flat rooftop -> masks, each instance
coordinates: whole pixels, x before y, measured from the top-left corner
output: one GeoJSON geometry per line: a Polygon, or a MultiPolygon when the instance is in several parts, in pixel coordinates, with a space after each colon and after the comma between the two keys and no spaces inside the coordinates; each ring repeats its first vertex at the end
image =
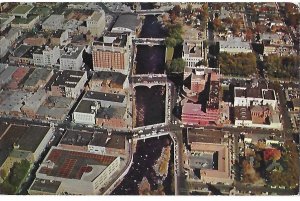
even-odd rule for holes
{"type": "Polygon", "coordinates": [[[92,139],[93,135],[93,133],[91,132],[87,132],[76,130],[67,130],[60,142],[60,144],[74,145],[77,146],[87,146],[92,139]]]}
{"type": "Polygon", "coordinates": [[[60,72],[53,83],[53,86],[64,86],[72,88],[76,87],[78,83],[82,78],[84,76],[85,72],[81,71],[63,70],[65,71],[60,72]]]}
{"type": "Polygon", "coordinates": [[[92,141],[88,144],[90,145],[104,147],[119,149],[125,149],[125,142],[126,138],[125,135],[119,134],[114,133],[114,132],[110,135],[109,136],[107,132],[103,133],[94,133],[94,135],[92,141]]]}
{"type": "Polygon", "coordinates": [[[92,82],[93,80],[97,80],[110,81],[108,82],[116,84],[121,85],[125,82],[127,76],[121,73],[117,72],[100,71],[95,73],[94,74],[92,78],[92,82]]]}
{"type": "Polygon", "coordinates": [[[121,103],[124,102],[125,96],[126,95],[119,94],[115,94],[107,93],[92,91],[87,91],[83,98],[86,99],[90,99],[97,100],[102,101],[100,100],[106,101],[117,102],[121,103]]]}
{"type": "Polygon", "coordinates": [[[31,127],[27,128],[20,140],[18,141],[19,147],[20,145],[19,149],[22,150],[26,151],[35,152],[38,147],[48,132],[50,128],[51,127],[41,126],[29,126],[31,127]]]}
{"type": "Polygon", "coordinates": [[[94,101],[86,100],[81,100],[76,109],[75,108],[75,112],[84,113],[89,113],[93,112],[91,110],[91,106],[95,106],[95,102],[94,101]]]}
{"type": "Polygon", "coordinates": [[[18,125],[11,125],[11,126],[7,132],[3,134],[2,132],[1,136],[2,134],[2,138],[0,140],[0,166],[1,166],[9,155],[13,148],[14,143],[19,141],[19,140],[24,134],[24,130],[25,130],[29,127],[18,125]]]}
{"type": "Polygon", "coordinates": [[[217,130],[198,129],[197,129],[189,129],[187,139],[188,137],[188,144],[195,142],[212,143],[216,143],[221,144],[224,140],[224,132],[217,130]]]}
{"type": "Polygon", "coordinates": [[[43,179],[36,178],[33,183],[31,187],[30,186],[30,190],[42,192],[46,192],[48,193],[55,194],[57,191],[61,183],[60,181],[55,181],[51,180],[43,179]]]}
{"type": "Polygon", "coordinates": [[[13,13],[11,14],[25,14],[30,11],[30,10],[34,8],[34,6],[28,5],[18,5],[18,6],[14,8],[11,12],[13,13]]]}
{"type": "Polygon", "coordinates": [[[46,81],[50,74],[51,74],[52,70],[41,68],[36,68],[26,81],[25,80],[24,86],[34,86],[41,80],[46,81]]]}
{"type": "Polygon", "coordinates": [[[79,180],[92,181],[100,174],[105,170],[107,166],[111,164],[117,157],[96,154],[84,152],[72,151],[60,149],[53,147],[41,165],[38,171],[40,174],[44,174],[48,176],[79,180]]]}

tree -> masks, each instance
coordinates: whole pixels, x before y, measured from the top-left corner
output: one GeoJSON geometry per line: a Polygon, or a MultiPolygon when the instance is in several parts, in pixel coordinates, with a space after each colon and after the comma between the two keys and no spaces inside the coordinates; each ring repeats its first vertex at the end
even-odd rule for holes
{"type": "Polygon", "coordinates": [[[219,18],[215,18],[213,22],[214,28],[214,30],[219,30],[219,29],[221,26],[221,20],[219,18]]]}
{"type": "Polygon", "coordinates": [[[177,43],[176,39],[171,37],[167,37],[164,42],[164,44],[168,47],[175,47],[177,43]]]}
{"type": "Polygon", "coordinates": [[[170,72],[183,72],[185,65],[185,61],[181,58],[176,58],[178,59],[173,59],[170,65],[168,66],[167,67],[167,71],[170,72]]]}
{"type": "Polygon", "coordinates": [[[180,5],[175,5],[173,9],[174,13],[177,17],[180,17],[181,8],[180,5]]]}
{"type": "Polygon", "coordinates": [[[189,16],[192,12],[192,5],[189,3],[186,8],[186,12],[189,16]]]}

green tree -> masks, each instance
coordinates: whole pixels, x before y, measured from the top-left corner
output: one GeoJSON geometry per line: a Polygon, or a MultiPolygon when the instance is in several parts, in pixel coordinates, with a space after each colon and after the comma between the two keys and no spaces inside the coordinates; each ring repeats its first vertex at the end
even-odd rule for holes
{"type": "Polygon", "coordinates": [[[173,59],[171,63],[168,67],[167,71],[170,72],[183,72],[185,65],[185,61],[181,58],[176,58],[178,59],[173,59]]]}
{"type": "Polygon", "coordinates": [[[177,44],[177,40],[176,39],[171,37],[167,37],[164,42],[164,44],[168,47],[175,47],[177,44]]]}

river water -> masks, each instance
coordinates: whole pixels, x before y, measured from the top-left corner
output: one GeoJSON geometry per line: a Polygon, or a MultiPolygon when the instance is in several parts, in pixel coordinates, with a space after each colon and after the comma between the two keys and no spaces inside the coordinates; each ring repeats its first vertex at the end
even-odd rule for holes
{"type": "MultiPolygon", "coordinates": [[[[160,156],[163,147],[167,146],[172,144],[172,142],[169,136],[163,136],[158,139],[156,138],[151,138],[144,141],[142,140],[138,141],[137,146],[136,152],[133,159],[133,164],[127,175],[126,175],[121,183],[112,193],[112,195],[139,195],[138,186],[142,180],[145,176],[148,180],[152,191],[158,189],[158,184],[161,180],[161,176],[157,176],[152,166],[154,165],[156,161],[160,156]]],[[[173,157],[174,157],[173,153],[174,149],[173,145],[172,146],[171,153],[171,157],[169,167],[168,175],[163,183],[165,195],[174,195],[174,191],[171,187],[172,180],[171,167],[173,164],[173,157]]]]}

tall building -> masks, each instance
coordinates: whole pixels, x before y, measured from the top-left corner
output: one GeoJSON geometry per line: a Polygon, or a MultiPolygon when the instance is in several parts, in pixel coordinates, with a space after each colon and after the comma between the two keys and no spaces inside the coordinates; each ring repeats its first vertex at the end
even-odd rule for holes
{"type": "Polygon", "coordinates": [[[128,38],[127,34],[122,34],[110,33],[103,37],[103,41],[99,42],[94,42],[93,47],[92,53],[93,59],[93,66],[95,71],[115,71],[127,74],[128,69],[129,65],[129,57],[128,38]]]}
{"type": "Polygon", "coordinates": [[[82,53],[83,55],[84,46],[80,46],[76,47],[71,45],[69,45],[65,47],[63,53],[61,53],[60,62],[60,70],[81,70],[82,64],[83,64],[83,60],[82,53]]]}
{"type": "Polygon", "coordinates": [[[87,30],[90,31],[93,36],[100,36],[104,30],[105,26],[105,14],[103,10],[99,11],[92,12],[94,13],[93,14],[87,18],[86,22],[87,24],[87,30]]]}

